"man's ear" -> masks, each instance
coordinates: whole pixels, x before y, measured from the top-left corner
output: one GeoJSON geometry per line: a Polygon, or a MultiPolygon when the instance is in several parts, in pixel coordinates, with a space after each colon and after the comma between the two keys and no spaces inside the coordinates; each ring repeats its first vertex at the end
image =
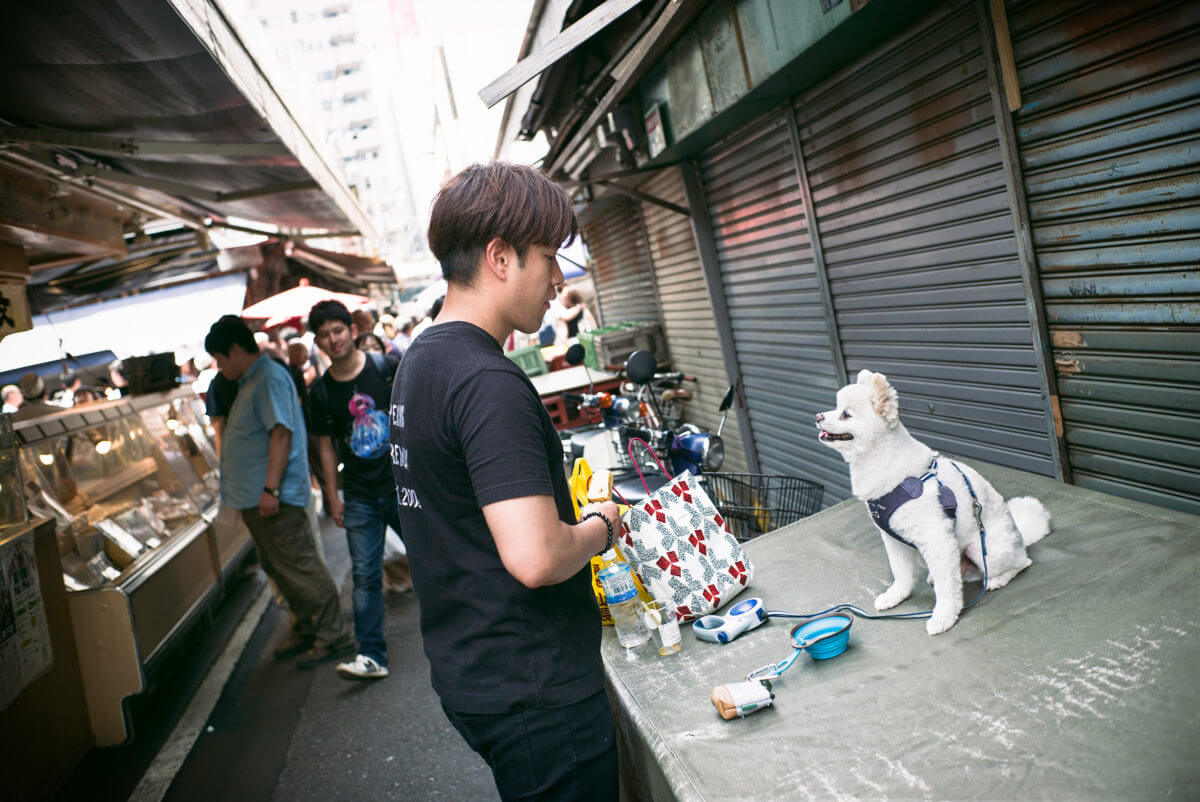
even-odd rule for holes
{"type": "Polygon", "coordinates": [[[484,263],[483,268],[489,271],[497,278],[503,281],[507,279],[509,271],[517,266],[513,248],[504,240],[499,237],[495,237],[486,244],[483,259],[484,263]]]}

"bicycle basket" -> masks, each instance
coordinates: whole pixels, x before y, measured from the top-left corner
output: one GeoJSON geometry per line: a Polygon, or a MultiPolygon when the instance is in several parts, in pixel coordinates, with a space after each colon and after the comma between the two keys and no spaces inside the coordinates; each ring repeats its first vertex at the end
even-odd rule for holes
{"type": "Polygon", "coordinates": [[[727,522],[732,533],[738,541],[746,541],[758,535],[780,528],[820,510],[824,488],[821,484],[796,477],[777,475],[731,473],[705,473],[700,477],[715,505],[727,522]]]}

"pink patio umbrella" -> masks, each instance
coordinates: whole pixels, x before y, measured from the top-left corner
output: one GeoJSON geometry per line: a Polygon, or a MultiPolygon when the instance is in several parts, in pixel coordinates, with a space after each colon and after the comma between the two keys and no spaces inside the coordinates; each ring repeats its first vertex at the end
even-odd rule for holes
{"type": "Polygon", "coordinates": [[[266,319],[263,328],[273,328],[293,320],[306,318],[313,305],[323,300],[336,300],[342,302],[351,311],[369,305],[369,300],[361,296],[333,291],[311,286],[307,278],[301,278],[298,286],[262,300],[242,310],[241,317],[249,319],[266,319]]]}

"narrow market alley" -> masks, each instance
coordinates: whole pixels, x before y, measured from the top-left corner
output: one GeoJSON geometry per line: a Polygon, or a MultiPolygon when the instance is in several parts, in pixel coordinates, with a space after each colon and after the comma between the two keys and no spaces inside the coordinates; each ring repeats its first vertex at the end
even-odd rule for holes
{"type": "MultiPolygon", "coordinates": [[[[307,672],[274,660],[272,652],[288,637],[287,615],[271,601],[257,622],[242,623],[245,616],[263,608],[255,603],[267,584],[258,568],[238,584],[210,622],[197,627],[179,653],[187,657],[166,668],[149,692],[132,700],[136,739],[127,746],[92,751],[56,796],[62,802],[87,798],[93,802],[223,800],[337,800],[342,799],[485,800],[498,798],[489,769],[450,727],[429,684],[428,665],[421,648],[415,595],[386,593],[386,620],[391,676],[374,683],[350,683],[336,676],[332,665],[307,672]],[[220,646],[240,624],[253,628],[194,744],[172,761],[168,755],[180,747],[170,738],[187,705],[218,661],[220,646]]],[[[344,533],[325,517],[321,522],[327,561],[342,590],[343,605],[349,608],[349,561],[344,533]]]]}

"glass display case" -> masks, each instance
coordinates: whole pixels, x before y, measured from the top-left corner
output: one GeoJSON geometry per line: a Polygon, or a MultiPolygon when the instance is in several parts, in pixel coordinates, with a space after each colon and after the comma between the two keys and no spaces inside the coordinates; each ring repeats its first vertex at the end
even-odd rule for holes
{"type": "Polygon", "coordinates": [[[212,433],[199,398],[189,390],[183,389],[75,407],[14,425],[22,500],[30,515],[53,519],[92,727],[98,746],[124,743],[129,734],[123,699],[144,689],[145,675],[177,635],[219,595],[227,578],[251,549],[246,529],[220,525],[218,464],[212,433]]]}
{"type": "MultiPolygon", "coordinates": [[[[65,580],[69,588],[94,587],[120,579],[121,575],[172,538],[201,520],[201,506],[186,481],[205,487],[194,472],[182,479],[180,467],[191,469],[181,457],[173,437],[155,438],[136,416],[127,415],[91,422],[78,413],[56,420],[63,431],[31,440],[22,451],[22,471],[26,485],[26,501],[29,508],[59,521],[65,580]]],[[[211,493],[205,493],[203,504],[212,503],[211,493]]]]}
{"type": "Polygon", "coordinates": [[[218,465],[210,434],[206,429],[203,409],[196,409],[199,399],[193,396],[175,398],[140,409],[140,417],[147,431],[154,439],[160,450],[184,485],[191,499],[203,510],[219,501],[219,484],[218,465]]]}

